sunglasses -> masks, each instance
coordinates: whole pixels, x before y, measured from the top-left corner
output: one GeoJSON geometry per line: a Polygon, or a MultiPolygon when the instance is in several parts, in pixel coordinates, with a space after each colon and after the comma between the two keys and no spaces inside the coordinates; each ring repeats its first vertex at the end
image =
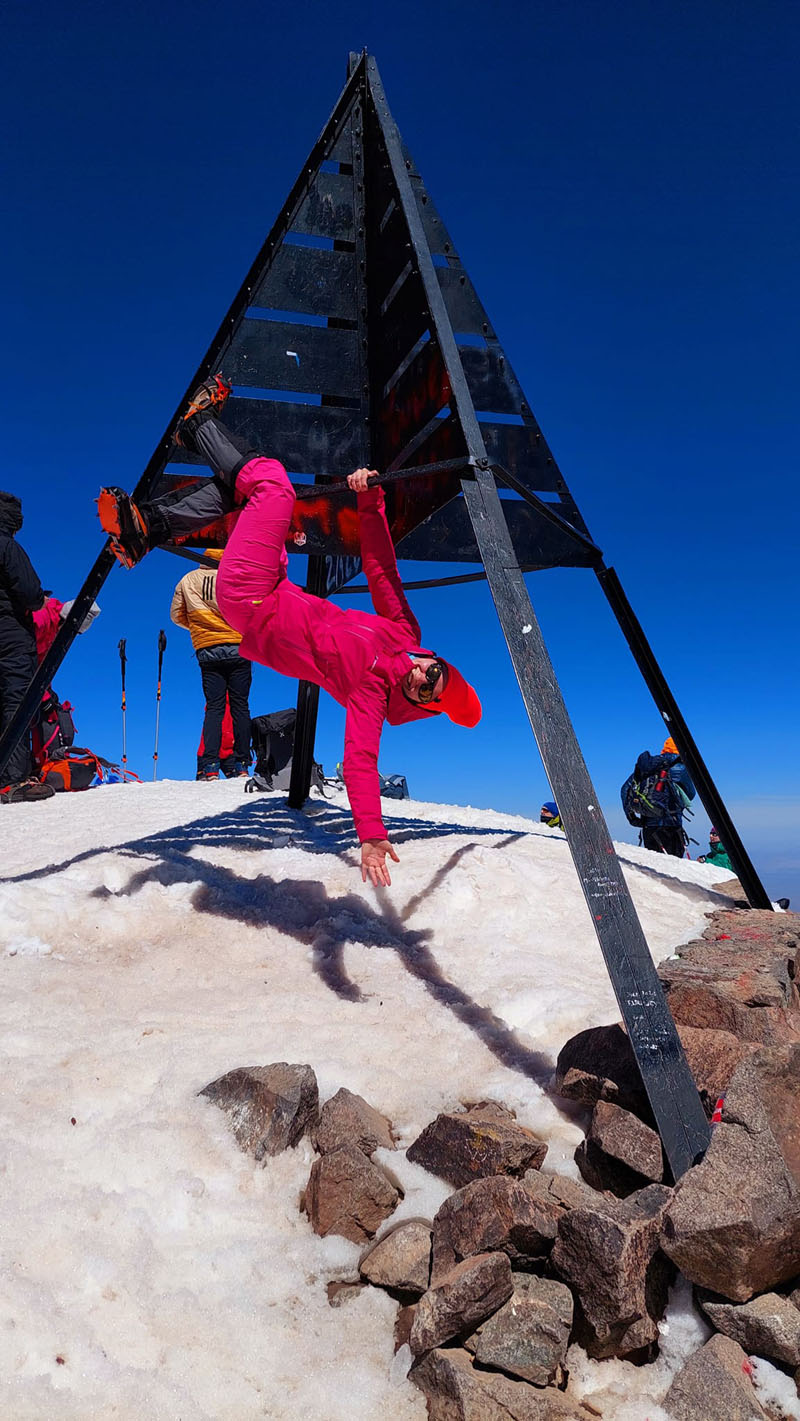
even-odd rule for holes
{"type": "Polygon", "coordinates": [[[418,701],[423,705],[428,704],[433,700],[435,687],[440,677],[445,678],[446,674],[443,663],[435,659],[425,671],[425,682],[418,687],[416,693],[418,701]]]}

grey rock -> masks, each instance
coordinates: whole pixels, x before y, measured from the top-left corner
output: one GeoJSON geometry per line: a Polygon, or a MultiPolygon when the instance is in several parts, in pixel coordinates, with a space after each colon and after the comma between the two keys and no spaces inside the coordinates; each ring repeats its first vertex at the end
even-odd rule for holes
{"type": "Polygon", "coordinates": [[[328,1153],[348,1143],[359,1148],[370,1157],[378,1147],[393,1149],[394,1145],[390,1122],[359,1095],[342,1088],[322,1106],[318,1125],[312,1135],[313,1144],[320,1154],[328,1153]]]}
{"type": "Polygon", "coordinates": [[[567,1212],[558,1223],[558,1235],[551,1256],[552,1268],[573,1288],[580,1305],[576,1326],[577,1335],[592,1358],[623,1357],[651,1349],[658,1338],[658,1321],[663,1314],[672,1271],[659,1249],[659,1238],[665,1209],[672,1195],[668,1188],[655,1184],[623,1200],[607,1194],[595,1195],[593,1204],[567,1212]]]}
{"type": "Polygon", "coordinates": [[[540,1387],[563,1382],[566,1355],[573,1319],[573,1301],[571,1292],[563,1283],[526,1274],[514,1273],[514,1291],[510,1299],[465,1341],[466,1348],[474,1354],[477,1362],[504,1371],[540,1387]]]}
{"type": "Polygon", "coordinates": [[[700,1304],[715,1328],[738,1343],[748,1353],[774,1360],[796,1367],[800,1365],[800,1312],[789,1299],[774,1293],[761,1295],[742,1305],[704,1301],[700,1304]]]}
{"type": "Polygon", "coordinates": [[[305,1194],[304,1207],[315,1232],[323,1237],[333,1232],[357,1243],[364,1243],[374,1235],[380,1226],[396,1207],[400,1197],[398,1190],[383,1171],[354,1146],[346,1146],[321,1157],[314,1162],[305,1194]]]}
{"type": "Polygon", "coordinates": [[[420,1295],[428,1289],[430,1277],[432,1228],[430,1224],[415,1220],[400,1224],[376,1243],[360,1261],[359,1273],[374,1285],[420,1295]]]}
{"type": "Polygon", "coordinates": [[[421,1297],[417,1305],[410,1340],[411,1351],[416,1355],[436,1347],[463,1332],[471,1330],[511,1297],[513,1287],[510,1264],[506,1255],[501,1253],[486,1253],[466,1260],[455,1267],[421,1297]]]}
{"type": "Polygon", "coordinates": [[[798,1128],[798,1084],[800,1069],[800,1044],[758,1051],[741,1063],[732,1077],[725,1099],[722,1123],[716,1126],[704,1161],[688,1171],[677,1186],[665,1219],[662,1247],[690,1280],[737,1303],[794,1278],[800,1269],[800,1132],[798,1128]]]}
{"type": "Polygon", "coordinates": [[[307,1065],[275,1063],[267,1066],[234,1069],[204,1087],[199,1093],[208,1098],[227,1114],[232,1131],[241,1149],[260,1161],[297,1144],[301,1137],[316,1124],[318,1112],[318,1087],[313,1069],[307,1065]]]}
{"type": "Polygon", "coordinates": [[[429,1421],[590,1421],[589,1413],[581,1409],[555,1389],[542,1390],[499,1373],[476,1370],[468,1353],[462,1349],[431,1350],[411,1368],[409,1378],[423,1393],[427,1399],[429,1421]]]}
{"type": "Polygon", "coordinates": [[[661,1182],[663,1175],[663,1152],[659,1135],[633,1114],[610,1102],[600,1100],[595,1107],[588,1135],[575,1151],[575,1160],[585,1181],[595,1189],[607,1189],[620,1197],[625,1197],[648,1184],[661,1182]]]}
{"type": "Polygon", "coordinates": [[[750,1375],[751,1369],[747,1356],[736,1342],[718,1333],[690,1357],[675,1377],[662,1404],[664,1409],[674,1421],[762,1421],[768,1414],[760,1407],[750,1375]]]}
{"type": "Polygon", "coordinates": [[[427,1126],[406,1152],[408,1159],[460,1188],[478,1178],[496,1174],[523,1175],[527,1169],[540,1167],[547,1153],[547,1144],[531,1131],[515,1123],[508,1113],[492,1103],[482,1103],[462,1112],[441,1114],[427,1126]]]}

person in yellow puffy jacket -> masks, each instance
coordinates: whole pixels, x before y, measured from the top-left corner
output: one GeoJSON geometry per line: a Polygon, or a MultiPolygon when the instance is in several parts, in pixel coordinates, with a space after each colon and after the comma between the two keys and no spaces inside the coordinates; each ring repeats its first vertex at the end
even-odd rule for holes
{"type": "Polygon", "coordinates": [[[200,566],[184,576],[175,588],[170,613],[173,622],[188,629],[200,668],[206,705],[203,733],[203,753],[198,759],[197,779],[215,780],[219,777],[222,725],[227,700],[232,715],[234,740],[234,776],[246,776],[250,755],[250,719],[249,696],[252,674],[252,664],[239,654],[240,635],[222,617],[216,598],[217,569],[200,566]]]}

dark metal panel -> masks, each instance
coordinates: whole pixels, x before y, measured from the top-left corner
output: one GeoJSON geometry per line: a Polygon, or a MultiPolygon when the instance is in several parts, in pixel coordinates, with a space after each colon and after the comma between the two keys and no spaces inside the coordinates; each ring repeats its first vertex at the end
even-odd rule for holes
{"type": "Polygon", "coordinates": [[[710,1129],[592,784],[577,741],[510,539],[494,480],[488,471],[476,470],[475,482],[462,485],[493,597],[537,744],[564,823],[567,840],[674,1178],[678,1178],[700,1158],[709,1144],[710,1129]]]}
{"type": "MultiPolygon", "coordinates": [[[[414,530],[397,542],[398,557],[411,561],[480,562],[481,558],[464,499],[455,498],[443,508],[424,518],[414,530]]],[[[562,566],[587,567],[592,563],[591,555],[566,534],[544,521],[534,510],[522,503],[503,500],[502,506],[518,561],[533,571],[562,566]]]]}
{"type": "Polygon", "coordinates": [[[243,321],[222,364],[223,374],[235,385],[342,396],[358,396],[358,345],[356,332],[248,318],[243,321]]]}
{"type": "MultiPolygon", "coordinates": [[[[253,449],[279,459],[291,473],[339,477],[359,466],[364,458],[359,410],[268,400],[230,398],[225,410],[225,422],[236,432],[251,441],[253,449]]],[[[176,447],[173,462],[205,466],[200,458],[176,447]]]]}
{"type": "Polygon", "coordinates": [[[417,432],[428,423],[438,411],[450,403],[450,386],[438,346],[430,340],[420,351],[401,377],[379,404],[376,434],[376,456],[380,466],[384,469],[417,432]]]}
{"type": "Polygon", "coordinates": [[[523,392],[507,360],[499,347],[478,348],[462,346],[460,352],[470,394],[476,410],[501,414],[521,413],[523,406],[527,409],[523,392]]]}
{"type": "Polygon", "coordinates": [[[412,178],[411,182],[414,195],[420,215],[424,232],[432,255],[455,255],[455,249],[448,232],[435,206],[426,191],[420,179],[412,178]]]}
{"type": "Polygon", "coordinates": [[[453,330],[460,333],[486,336],[493,333],[488,317],[465,270],[461,266],[449,267],[436,267],[437,275],[453,330]]]}
{"type": "Polygon", "coordinates": [[[568,496],[567,486],[543,437],[536,427],[507,425],[481,421],[481,427],[487,451],[492,462],[500,464],[527,484],[532,490],[546,492],[559,492],[568,496]]]}
{"type": "Polygon", "coordinates": [[[353,213],[353,175],[319,172],[315,178],[308,194],[291,223],[291,231],[339,240],[353,241],[355,236],[353,213]]]}
{"type": "Polygon", "coordinates": [[[277,252],[271,268],[253,294],[251,306],[355,320],[357,280],[355,253],[318,249],[284,243],[277,252]]]}
{"type": "Polygon", "coordinates": [[[383,389],[423,335],[429,329],[430,321],[418,278],[413,275],[404,285],[403,290],[390,307],[386,315],[375,320],[372,327],[371,347],[372,361],[372,375],[378,389],[383,389]]]}

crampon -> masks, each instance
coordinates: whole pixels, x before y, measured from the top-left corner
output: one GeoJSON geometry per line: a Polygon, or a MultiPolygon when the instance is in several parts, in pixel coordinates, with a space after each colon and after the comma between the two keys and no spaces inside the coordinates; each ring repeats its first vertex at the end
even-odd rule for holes
{"type": "Polygon", "coordinates": [[[130,568],[137,564],[149,549],[148,529],[144,517],[126,492],[116,487],[102,488],[97,501],[99,518],[104,531],[109,535],[111,548],[118,561],[124,566],[130,568]]]}
{"type": "Polygon", "coordinates": [[[173,435],[176,444],[182,445],[181,431],[188,420],[198,413],[205,410],[219,411],[228,399],[232,387],[219,372],[204,381],[195,391],[191,397],[186,413],[180,419],[173,435]]]}

